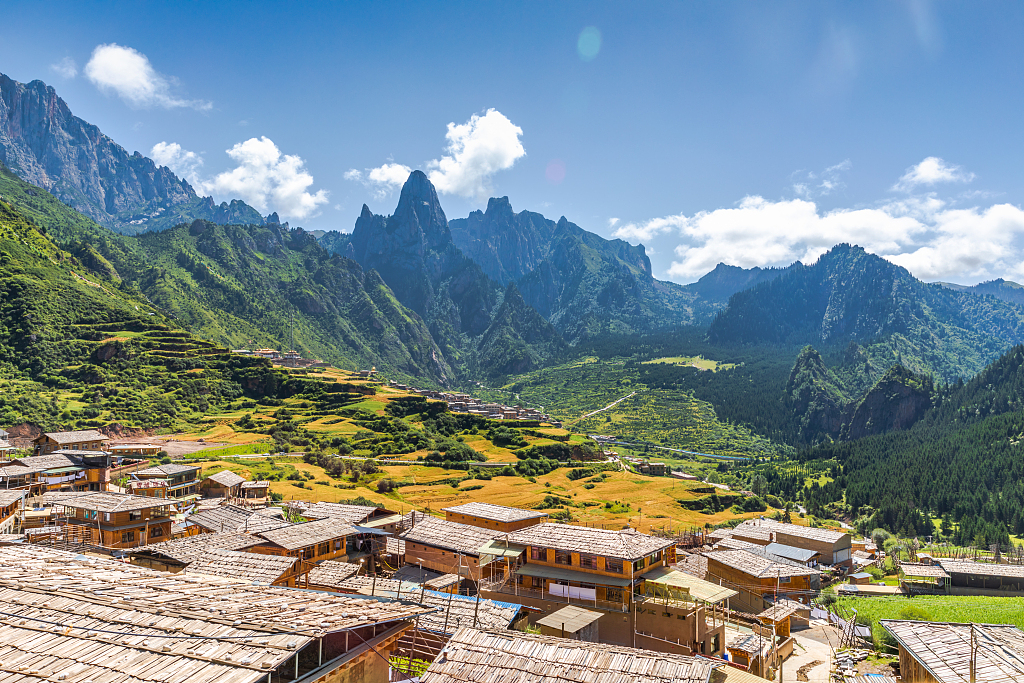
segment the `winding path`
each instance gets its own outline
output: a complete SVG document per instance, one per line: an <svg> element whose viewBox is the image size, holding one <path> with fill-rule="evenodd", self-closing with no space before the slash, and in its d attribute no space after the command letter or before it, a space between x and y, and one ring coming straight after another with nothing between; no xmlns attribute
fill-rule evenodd
<svg viewBox="0 0 1024 683"><path fill-rule="evenodd" d="M583 415L578 419L581 420L586 419L601 412L605 411L613 407L619 403L637 394L636 390L630 394L619 399L611 403L604 407L590 413Z"/></svg>

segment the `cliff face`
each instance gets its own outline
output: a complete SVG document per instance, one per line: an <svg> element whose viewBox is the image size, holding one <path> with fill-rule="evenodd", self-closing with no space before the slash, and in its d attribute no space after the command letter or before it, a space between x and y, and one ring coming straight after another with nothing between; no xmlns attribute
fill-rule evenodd
<svg viewBox="0 0 1024 683"><path fill-rule="evenodd" d="M800 439L805 442L812 442L824 436L835 437L839 435L843 422L844 407L847 401L840 387L839 379L828 369L819 353L808 345L801 352L795 362L788 381L786 391L786 401L800 419Z"/></svg>
<svg viewBox="0 0 1024 683"><path fill-rule="evenodd" d="M924 416L925 412L933 405L934 387L929 378L919 376L896 364L892 367L861 401L857 406L848 426L844 430L845 439L854 439L899 430L907 429Z"/></svg>
<svg viewBox="0 0 1024 683"><path fill-rule="evenodd" d="M453 242L446 218L433 186L422 172L414 171L403 187L397 208L391 216L374 215L365 204L349 241L351 257L367 269L376 270L402 303L416 312L426 320L433 335L450 359L458 359L462 344L461 335L479 336L487 329L500 292L496 284L487 277L477 264L463 254Z"/></svg>
<svg viewBox="0 0 1024 683"><path fill-rule="evenodd" d="M212 198L199 196L191 186L168 169L137 152L130 154L93 125L75 116L53 88L38 80L23 85L0 73L0 160L23 180L46 189L63 202L101 224L119 232L131 234L165 227L199 218L221 223L264 223L258 211L239 201L216 204Z"/></svg>

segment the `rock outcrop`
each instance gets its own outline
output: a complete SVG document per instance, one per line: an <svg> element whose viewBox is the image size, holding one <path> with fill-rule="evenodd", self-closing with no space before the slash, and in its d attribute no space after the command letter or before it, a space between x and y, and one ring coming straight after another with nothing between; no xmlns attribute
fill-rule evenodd
<svg viewBox="0 0 1024 683"><path fill-rule="evenodd" d="M0 73L0 161L23 180L48 190L63 202L108 228L128 234L169 227L198 218L220 223L263 224L263 219L255 209L238 200L217 204L212 197L200 197L188 182L138 152L130 153L101 132L99 128L75 116L53 88L38 80L24 85Z"/></svg>

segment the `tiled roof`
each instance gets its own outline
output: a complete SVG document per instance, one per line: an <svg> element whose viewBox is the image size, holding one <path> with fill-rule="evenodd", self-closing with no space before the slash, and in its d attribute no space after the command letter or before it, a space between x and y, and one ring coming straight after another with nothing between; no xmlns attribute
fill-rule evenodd
<svg viewBox="0 0 1024 683"><path fill-rule="evenodd" d="M1007 578L1024 578L1024 565L1005 565L962 560L938 559L939 563L947 574L968 574L992 576L997 576Z"/></svg>
<svg viewBox="0 0 1024 683"><path fill-rule="evenodd" d="M443 511L470 516L478 517L483 519L505 523L541 518L549 516L544 512L504 506L481 502L469 502L463 504L443 509Z"/></svg>
<svg viewBox="0 0 1024 683"><path fill-rule="evenodd" d="M675 544L675 540L655 537L629 529L617 530L600 529L557 523L542 523L508 534L509 541L520 545L535 546L593 554L633 561L667 548Z"/></svg>
<svg viewBox="0 0 1024 683"><path fill-rule="evenodd" d="M5 507L14 503L20 500L25 496L26 492L22 490L0 490L0 507Z"/></svg>
<svg viewBox="0 0 1024 683"><path fill-rule="evenodd" d="M301 516L311 519L333 519L351 524L357 524L367 519L380 508L368 506L354 505L325 502L292 504Z"/></svg>
<svg viewBox="0 0 1024 683"><path fill-rule="evenodd" d="M755 520L746 520L734 529L738 532L753 529L757 529L829 543L836 543L845 537L849 539L849 533L822 528L808 527L766 519L759 519Z"/></svg>

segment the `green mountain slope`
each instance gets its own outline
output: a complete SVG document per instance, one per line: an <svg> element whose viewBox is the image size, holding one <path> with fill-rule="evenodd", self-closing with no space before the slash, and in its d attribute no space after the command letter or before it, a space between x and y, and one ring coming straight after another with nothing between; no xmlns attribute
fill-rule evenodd
<svg viewBox="0 0 1024 683"><path fill-rule="evenodd" d="M1024 459L1021 452L1024 427L1024 347L1017 345L970 381L931 391L931 406L911 428L843 443L824 444L800 453L804 460L837 458L842 463L847 480L846 501L864 529L879 526L911 535L932 533L932 524L924 512L942 517L958 541L971 545L980 533L982 545L1008 541L1008 533L1024 533L1024 490L1019 483L1024 475ZM928 388L919 382L918 392L926 395Z"/></svg>
<svg viewBox="0 0 1024 683"><path fill-rule="evenodd" d="M1024 341L1024 308L991 297L953 291L938 285L924 284L905 270L851 245L839 245L821 257L814 266L799 266L773 280L735 294L724 311L716 317L709 330L709 340L722 345L750 344L815 345L823 349L842 349L852 341L859 343L872 364L885 368L898 363L916 373L933 374L948 380L975 375L1013 344Z"/></svg>
<svg viewBox="0 0 1024 683"><path fill-rule="evenodd" d="M376 365L405 377L419 377L432 382L447 382L454 374L419 317L401 306L377 274L364 271L350 260L328 254L310 234L273 223L263 226L220 226L202 221L139 237L120 236L71 209L43 190L24 182L0 166L0 193L48 231L54 242L94 270L122 283L117 287L155 305L165 315L203 337L234 349L251 345L285 347L293 337L298 351L352 369Z"/></svg>
<svg viewBox="0 0 1024 683"><path fill-rule="evenodd" d="M490 325L481 338L477 348L477 368L486 377L511 375L530 371L542 366L544 362L564 350L565 345L557 331L535 310L526 304L514 283L508 283L503 300Z"/></svg>

